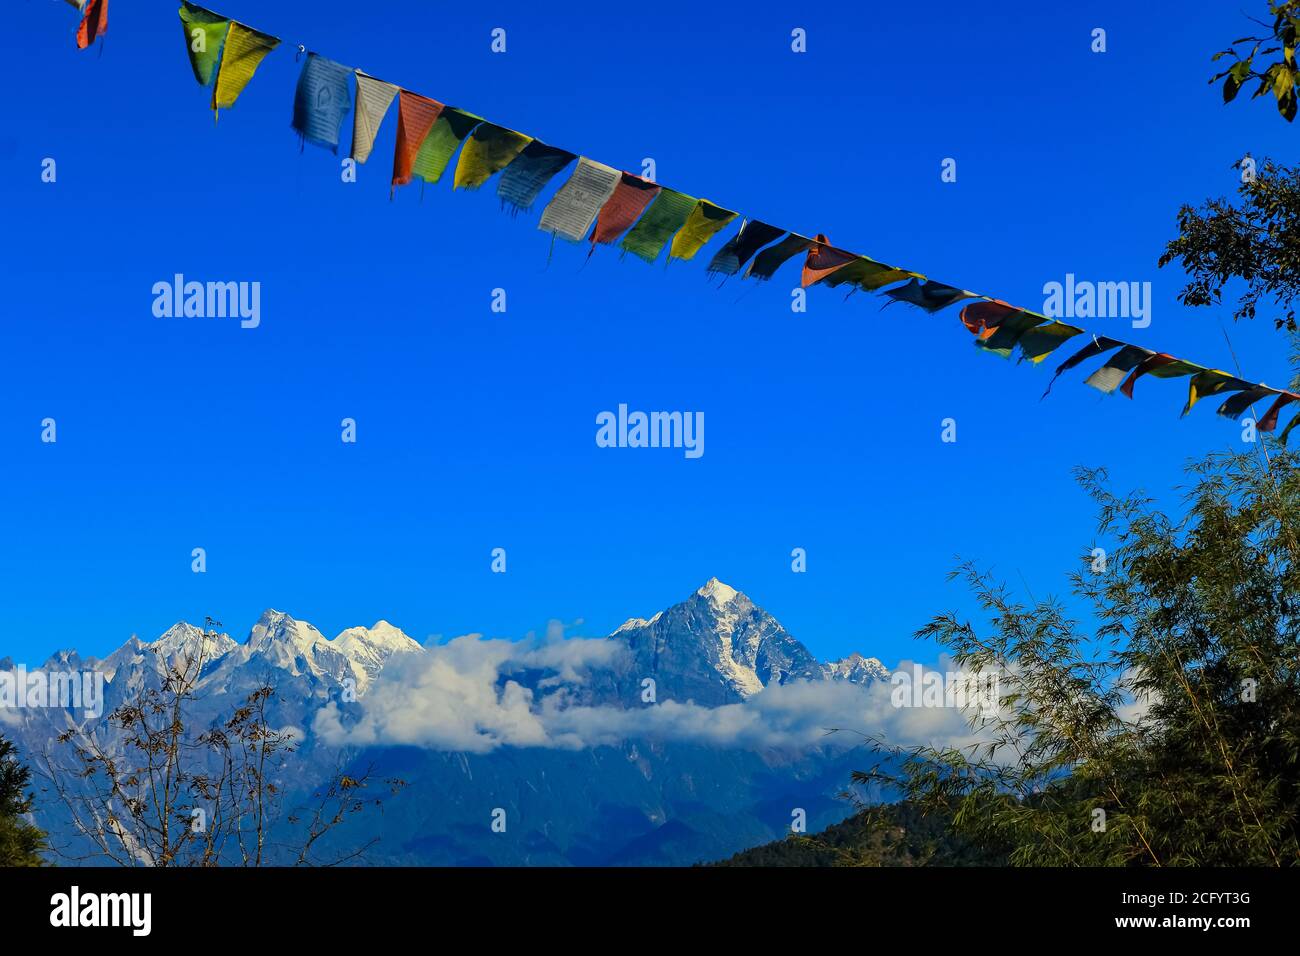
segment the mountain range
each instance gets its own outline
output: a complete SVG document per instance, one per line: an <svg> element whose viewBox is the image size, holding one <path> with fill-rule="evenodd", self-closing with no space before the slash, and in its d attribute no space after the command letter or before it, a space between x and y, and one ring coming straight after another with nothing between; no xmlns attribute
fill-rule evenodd
<svg viewBox="0 0 1300 956"><path fill-rule="evenodd" d="M853 807L840 798L864 757L841 746L734 746L711 743L712 726L746 714L776 687L807 688L876 684L889 678L881 661L859 655L821 663L769 613L715 577L684 600L646 619L631 618L604 639L549 642L532 646L467 638L425 648L389 622L345 629L331 640L310 624L275 609L264 612L243 642L181 622L148 644L134 637L102 660L60 650L42 666L47 670L95 670L106 678L106 715L158 682L167 665L203 649L204 662L191 721L197 727L216 722L258 686L275 687L272 720L299 740L289 787L306 792L341 760L408 783L383 809L382 838L367 860L383 864L555 865L684 864L720 858L788 833L793 811L803 811L810 831L845 818ZM523 709L505 711L511 724L522 716L636 718L648 705L669 706L662 714L692 713L704 728L695 737L640 735L632 723L624 734L575 743L573 730L529 747L493 725L494 715L519 700ZM115 746L107 720L49 709L19 712L21 720L0 723L0 728L31 753L41 753L70 722ZM38 820L58 838L72 838L56 804L38 800ZM374 820L341 828L331 839L364 841ZM465 743L428 744L446 739L442 722L465 723ZM368 729L338 745L321 732L328 712L335 735ZM497 809L510 821L504 833L494 832L487 823Z"/></svg>

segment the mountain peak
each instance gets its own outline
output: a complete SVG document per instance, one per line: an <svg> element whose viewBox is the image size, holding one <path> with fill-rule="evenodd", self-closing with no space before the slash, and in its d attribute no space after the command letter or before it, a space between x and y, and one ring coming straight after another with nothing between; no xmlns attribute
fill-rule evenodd
<svg viewBox="0 0 1300 956"><path fill-rule="evenodd" d="M719 605L726 605L742 595L735 589L722 582L716 577L711 577L704 586L697 590L696 594Z"/></svg>
<svg viewBox="0 0 1300 956"><path fill-rule="evenodd" d="M180 661L202 659L205 667L224 655L237 646L236 642L225 634L210 633L200 628L181 621L171 627L156 640L146 645L127 643L120 651L125 650L125 657L129 659L147 649L157 656L158 660L164 664L172 664Z"/></svg>
<svg viewBox="0 0 1300 956"><path fill-rule="evenodd" d="M862 684L889 680L890 672L879 659L872 657L865 657L859 653L854 652L840 660L830 661L822 665L823 675L830 680L842 680Z"/></svg>
<svg viewBox="0 0 1300 956"><path fill-rule="evenodd" d="M388 655L394 652L406 652L422 650L421 646L399 628L382 619L369 628L357 626L345 629L331 641L331 645L341 650L349 656L354 657L363 652L369 656L378 655L381 660L386 660Z"/></svg>
<svg viewBox="0 0 1300 956"><path fill-rule="evenodd" d="M262 614L247 638L246 645L250 652L286 652L292 655L310 652L315 646L327 644L326 638L310 623L298 620L284 612L268 608Z"/></svg>
<svg viewBox="0 0 1300 956"><path fill-rule="evenodd" d="M820 665L805 647L785 631L774 618L739 591L714 576L685 600L647 619L631 618L610 635L626 644L632 656L631 674L655 676L662 693L673 699L713 705L738 701L753 696L770 684L799 679L812 680L821 679Z"/></svg>

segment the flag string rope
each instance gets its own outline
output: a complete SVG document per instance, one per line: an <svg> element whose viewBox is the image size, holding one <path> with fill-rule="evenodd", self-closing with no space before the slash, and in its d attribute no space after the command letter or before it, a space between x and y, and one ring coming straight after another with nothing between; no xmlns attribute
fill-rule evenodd
<svg viewBox="0 0 1300 956"><path fill-rule="evenodd" d="M577 158L578 166L544 208L538 228L573 241L610 244L622 236L621 248L652 262L669 246L667 261L690 259L740 214L555 146L328 59L299 42L294 61L306 58L295 97L294 127L304 139L336 149L346 111L355 107L352 159L364 163L394 99L400 104L392 190L418 177L424 183L437 182L459 150L453 188L477 188L499 172L498 195L517 212L529 208L549 183ZM711 259L708 273L770 279L789 259L805 254L801 288L819 284L873 292L935 313L965 300L959 319L981 350L1038 364L1072 338L1086 334L1092 341L1059 366L1042 397L1065 371L1110 351L1113 355L1084 382L1108 395L1118 389L1129 399L1140 377L1191 377L1184 415L1203 397L1229 393L1217 413L1234 420L1261 398L1274 397L1273 404L1255 426L1262 432L1274 431L1282 408L1300 399L1300 394L1249 381L1237 376L1081 328L988 296L938 282L917 271L889 265L832 245L822 233L811 237L744 216L740 228ZM183 0L179 15L186 29L187 50L199 84L213 87L213 113L233 105L264 57L281 43L277 38ZM83 13L77 44L83 48L107 31L108 0L68 0ZM510 198L503 191L513 167L524 187ZM1300 418L1296 413L1279 437L1283 443ZM523 158L534 144L543 157ZM346 79L355 79L355 104Z"/></svg>

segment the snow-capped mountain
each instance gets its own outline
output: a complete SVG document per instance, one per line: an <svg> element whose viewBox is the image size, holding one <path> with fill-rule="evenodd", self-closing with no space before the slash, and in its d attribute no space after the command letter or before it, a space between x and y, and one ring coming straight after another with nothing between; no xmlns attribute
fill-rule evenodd
<svg viewBox="0 0 1300 956"><path fill-rule="evenodd" d="M654 677L660 699L693 700L700 704L715 705L749 699L770 685L799 680L811 681L837 679L864 682L888 676L878 661L859 656L821 665L802 643L789 634L777 620L743 594L714 577L686 600L646 619L630 618L609 637L627 644L632 656L628 678ZM855 659L868 666L847 665Z"/></svg>
<svg viewBox="0 0 1300 956"><path fill-rule="evenodd" d="M186 659L196 655L207 667L236 648L238 644L226 634L207 634L201 629L187 623L181 622L168 629L159 639L146 646L144 650L155 658L159 665L169 667L183 664Z"/></svg>
<svg viewBox="0 0 1300 956"><path fill-rule="evenodd" d="M829 680L844 680L856 683L866 683L872 681L888 681L890 672L878 658L866 658L855 652L847 657L823 664L822 671L825 678Z"/></svg>
<svg viewBox="0 0 1300 956"><path fill-rule="evenodd" d="M334 640L335 648L352 662L354 669L358 668L366 676L361 682L362 692L378 676L389 659L395 654L419 652L422 648L418 643L387 621L381 620L370 628L352 627L344 630Z"/></svg>
<svg viewBox="0 0 1300 956"><path fill-rule="evenodd" d="M713 706L744 701L771 685L797 681L839 680L863 683L889 678L881 661L855 653L841 660L822 663L778 621L741 592L713 577L685 600L647 618L630 618L606 638L626 648L604 672L590 675L587 702L627 706L639 699L642 679L654 679L658 699ZM242 695L268 682L291 691L280 695L292 701L326 701L345 685L363 697L394 656L424 653L422 646L388 621L379 620L371 627L349 627L331 639L309 623L270 608L261 615L244 642L179 621L151 643L134 636L103 660L81 658L74 649L58 651L42 666L48 670L97 670L105 675L110 706L127 699L182 659L203 656L199 694Z"/></svg>
<svg viewBox="0 0 1300 956"><path fill-rule="evenodd" d="M487 754L372 744L353 756L361 764L377 763L411 783L409 797L385 811L386 861L404 863L686 863L715 858L778 836L789 820L787 805L809 808L810 824L827 825L849 812L838 799L858 758L846 753L769 754L684 743L629 740L622 746L595 746L582 751L507 746ZM309 788L337 768L339 752L315 738L315 719L336 707L346 722L365 710L364 697L399 656L419 667L419 655L432 653L387 621L346 629L331 639L306 622L268 608L242 643L180 621L151 643L134 636L102 661L61 650L48 661L49 669L95 669L106 678L105 715L160 682L167 667L202 651L203 665L189 724L198 729L222 720L252 691L269 684L277 691L270 718L299 742L291 787ZM586 668L576 682L528 663L501 676L498 693L527 695L533 706L643 707L643 681L654 679L657 701L714 706L742 703L772 686L798 681L871 683L888 677L879 660L856 655L823 664L776 620L744 594L714 578L682 601L645 619L631 618L604 639L619 645L617 652ZM38 753L71 722L113 748L109 722L48 709L0 726L30 753ZM513 819L527 821L522 841L477 841L484 807L508 806ZM63 828L56 806L47 820L53 831Z"/></svg>
<svg viewBox="0 0 1300 956"><path fill-rule="evenodd" d="M258 677L278 674L278 679L301 677L313 685L324 684L334 688L352 679L358 694L362 694L394 654L420 652L420 645L389 622L379 620L373 628L357 627L348 628L331 641L312 625L270 608L259 619L242 645L223 633L213 635L185 622L177 623L155 641L147 644L134 637L99 664L109 682L117 684L119 676L141 670L156 670L202 655L203 671L200 690L213 688L228 691L248 682L239 678L255 671Z"/></svg>

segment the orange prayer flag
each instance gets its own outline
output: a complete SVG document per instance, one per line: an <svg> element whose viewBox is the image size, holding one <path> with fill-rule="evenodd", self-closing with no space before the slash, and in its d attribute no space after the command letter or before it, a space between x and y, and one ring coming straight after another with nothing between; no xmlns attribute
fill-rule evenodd
<svg viewBox="0 0 1300 956"><path fill-rule="evenodd" d="M413 176L413 167L420 148L442 112L443 104L429 98L401 89L399 99L399 118L392 183L393 187L410 183Z"/></svg>
<svg viewBox="0 0 1300 956"><path fill-rule="evenodd" d="M77 45L79 49L85 49L106 32L108 24L108 0L89 0L84 9L84 14L77 33Z"/></svg>
<svg viewBox="0 0 1300 956"><path fill-rule="evenodd" d="M806 288L860 257L856 254L832 247L824 234L818 234L808 249L803 270L801 285Z"/></svg>

